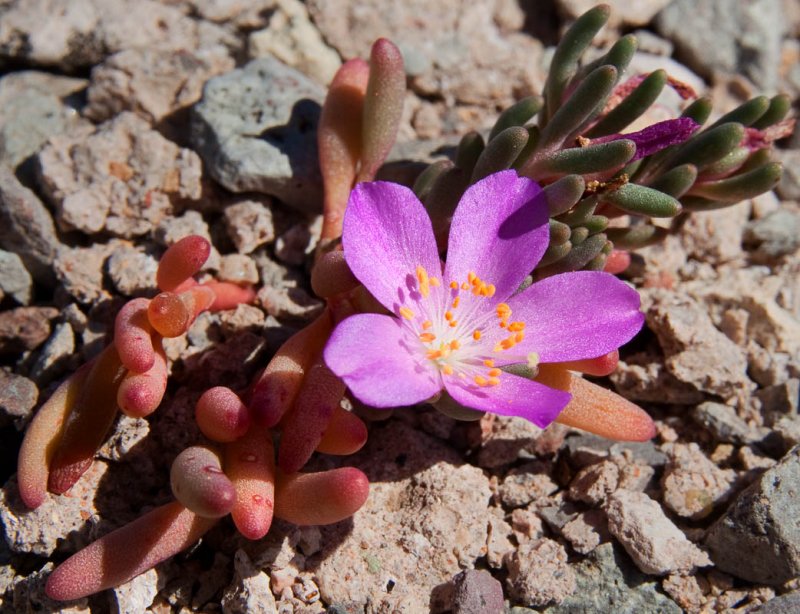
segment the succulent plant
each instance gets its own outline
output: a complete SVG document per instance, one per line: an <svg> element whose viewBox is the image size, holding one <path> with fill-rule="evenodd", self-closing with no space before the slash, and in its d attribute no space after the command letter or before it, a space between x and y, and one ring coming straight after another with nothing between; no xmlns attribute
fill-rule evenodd
<svg viewBox="0 0 800 614"><path fill-rule="evenodd" d="M395 141L405 92L402 58L396 46L383 38L374 44L369 61L346 61L333 80L320 119L318 139L325 193L322 236L311 275L311 287L327 304L315 320L284 343L246 392L217 387L206 391L196 405L196 421L211 445L192 445L176 457L170 476L175 501L157 508L78 552L53 571L46 590L54 599L73 599L123 583L192 544L226 514L244 537L257 540L269 532L273 515L298 524L327 524L354 514L368 497L366 476L351 466L313 474L300 472L314 452L348 456L364 446L368 429L357 413L342 408L347 382L330 335L351 334L340 324L355 314L378 316L387 311L361 283L365 269L340 242L345 214L356 184L372 181ZM505 288L512 299L536 281L549 287L553 275L583 270L621 273L629 262L628 251L661 240L690 211L722 207L766 191L778 181L781 166L769 160L769 145L792 130L787 97L754 98L703 130L712 108L703 97L690 103L681 116L625 135L621 133L648 110L665 86L675 88L686 99L695 95L662 71L621 79L636 49L635 37L625 36L598 59L582 66L579 60L610 14L604 4L582 15L567 32L555 52L543 96L523 99L501 114L487 137L472 132L461 139L453 158L435 162L419 175L411 191L387 183L358 188L383 194L404 192L394 203L400 208L419 198L430 218L433 255L475 247L446 244L457 205L464 196L493 182L510 182L537 196L543 241L536 241L537 257L512 276L520 288ZM253 288L220 282L197 283L193 278L210 254L209 242L193 235L174 244L161 258L157 279L160 295L130 300L117 314L113 341L102 353L67 379L41 408L28 428L19 456L19 486L24 503L34 509L50 493L65 494L89 466L119 410L139 418L156 411L166 390L168 369L161 339L184 334L201 311L228 309L254 300ZM528 360L496 366L485 361L486 373L474 376L477 386L491 386L504 377L533 380L526 390L547 388L559 405L538 422L556 421L612 438L644 441L654 434L653 422L642 409L579 374L607 375L618 365L617 347L642 324L627 287L605 274L600 285L627 305L612 308L600 301L593 309L625 320L625 330L588 353L555 352L550 363L530 355ZM460 419L476 419L478 406L443 395L429 399L440 411ZM428 268L410 269L414 291L431 290L439 262L433 256ZM463 283L483 297L494 295L494 286L475 275ZM520 323L497 311L501 328L515 326L512 345L522 342ZM396 237L400 252L415 237ZM673 219L671 227L652 223L657 218ZM511 211L502 223L516 223ZM491 309L509 309L496 300ZM611 219L629 216L621 226ZM430 360L443 357L432 348Z"/></svg>

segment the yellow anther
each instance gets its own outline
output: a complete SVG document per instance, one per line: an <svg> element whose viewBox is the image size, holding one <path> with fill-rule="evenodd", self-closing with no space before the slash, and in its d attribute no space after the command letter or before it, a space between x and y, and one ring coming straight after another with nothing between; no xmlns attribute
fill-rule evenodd
<svg viewBox="0 0 800 614"><path fill-rule="evenodd" d="M508 326L508 330L511 332L516 332L524 330L525 326L524 322L518 321L514 322L513 322L509 325Z"/></svg>
<svg viewBox="0 0 800 614"><path fill-rule="evenodd" d="M453 289L458 289L459 285L458 282L454 281L451 281L449 285L450 288Z"/></svg>
<svg viewBox="0 0 800 614"><path fill-rule="evenodd" d="M457 296L453 299L452 306L452 308L457 308L460 302L460 298L461 297Z"/></svg>
<svg viewBox="0 0 800 614"><path fill-rule="evenodd" d="M480 340L481 338L481 331L476 329L472 334L472 338L476 341Z"/></svg>
<svg viewBox="0 0 800 614"><path fill-rule="evenodd" d="M516 345L516 341L515 339L510 337L510 338L505 339L500 342L503 349L509 349L515 345Z"/></svg>
<svg viewBox="0 0 800 614"><path fill-rule="evenodd" d="M504 319L499 322L499 326L502 328L505 328L507 325L507 320Z"/></svg>
<svg viewBox="0 0 800 614"><path fill-rule="evenodd" d="M472 271L470 271L467 276L467 279L470 284L475 282L474 281L477 279L477 275Z"/></svg>
<svg viewBox="0 0 800 614"><path fill-rule="evenodd" d="M499 303L496 308L496 312L498 317L502 319L508 318L512 312L511 308L505 303Z"/></svg>
<svg viewBox="0 0 800 614"><path fill-rule="evenodd" d="M514 338L515 343L521 343L524 338L524 333L522 332L517 332Z"/></svg>
<svg viewBox="0 0 800 614"><path fill-rule="evenodd" d="M491 386L495 386L499 384L500 382L499 378L495 377L490 377L488 381L488 385Z"/></svg>
<svg viewBox="0 0 800 614"><path fill-rule="evenodd" d="M488 385L489 381L485 378L479 375L474 377L474 381L477 385L482 387Z"/></svg>
<svg viewBox="0 0 800 614"><path fill-rule="evenodd" d="M441 355L442 358L447 358L451 353L451 349L449 346L442 344L440 347L439 351Z"/></svg>
<svg viewBox="0 0 800 614"><path fill-rule="evenodd" d="M463 282L461 285L461 289L464 290L468 290L470 286L469 285L467 282Z"/></svg>
<svg viewBox="0 0 800 614"><path fill-rule="evenodd" d="M423 330L427 330L431 328L433 325L432 321L428 320L425 320L421 325Z"/></svg>
<svg viewBox="0 0 800 614"><path fill-rule="evenodd" d="M496 289L494 285L490 283L487 287L487 292L486 296L489 297L493 297L496 291Z"/></svg>
<svg viewBox="0 0 800 614"><path fill-rule="evenodd" d="M454 317L451 311L449 311L449 310L445 312L444 316L447 321L451 321L453 318Z"/></svg>
<svg viewBox="0 0 800 614"><path fill-rule="evenodd" d="M423 266L419 265L416 269L416 275L418 280L421 285L425 284L426 286L429 282L429 278L426 270Z"/></svg>
<svg viewBox="0 0 800 614"><path fill-rule="evenodd" d="M495 368L488 370L488 375L491 377L498 377L502 373L500 369L496 368Z"/></svg>
<svg viewBox="0 0 800 614"><path fill-rule="evenodd" d="M414 314L412 310L405 306L399 309L399 314L404 318L409 320L414 318Z"/></svg>
<svg viewBox="0 0 800 614"><path fill-rule="evenodd" d="M483 362L484 365L491 368L494 367L494 360L490 359L485 359Z"/></svg>
<svg viewBox="0 0 800 614"><path fill-rule="evenodd" d="M426 353L426 357L431 360L435 360L441 357L442 357L442 352L439 350L431 350Z"/></svg>
<svg viewBox="0 0 800 614"><path fill-rule="evenodd" d="M457 320L450 320L449 322L449 326L452 328L454 328L456 327L458 323Z"/></svg>
<svg viewBox="0 0 800 614"><path fill-rule="evenodd" d="M419 285L419 291L423 298L427 298L429 296L430 292L430 288L428 284L424 284Z"/></svg>
<svg viewBox="0 0 800 614"><path fill-rule="evenodd" d="M424 332L426 333L421 333L419 336L420 340L426 343L432 342L436 338L434 334L429 332Z"/></svg>
<svg viewBox="0 0 800 614"><path fill-rule="evenodd" d="M452 350L458 350L460 347L460 342L457 340L452 340L449 345Z"/></svg>
<svg viewBox="0 0 800 614"><path fill-rule="evenodd" d="M429 280L430 285L434 287L438 287L440 286L440 282L438 278L434 277L430 277Z"/></svg>
<svg viewBox="0 0 800 614"><path fill-rule="evenodd" d="M452 375L454 371L453 367L450 365L444 365L442 369L442 372L446 375Z"/></svg>

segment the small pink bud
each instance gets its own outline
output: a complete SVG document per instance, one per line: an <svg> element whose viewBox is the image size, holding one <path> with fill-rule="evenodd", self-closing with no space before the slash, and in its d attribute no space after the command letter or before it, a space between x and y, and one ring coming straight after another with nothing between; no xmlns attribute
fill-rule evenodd
<svg viewBox="0 0 800 614"><path fill-rule="evenodd" d="M210 255L211 245L205 238L197 235L191 235L181 239L168 248L161 258L157 272L157 286L163 291L174 292L183 283L199 271Z"/></svg>

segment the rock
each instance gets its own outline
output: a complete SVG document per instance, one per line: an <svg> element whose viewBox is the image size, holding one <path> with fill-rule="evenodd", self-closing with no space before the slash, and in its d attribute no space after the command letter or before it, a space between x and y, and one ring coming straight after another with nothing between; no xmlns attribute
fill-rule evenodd
<svg viewBox="0 0 800 614"><path fill-rule="evenodd" d="M18 255L35 280L45 285L52 285L54 276L50 266L60 244L56 234L53 220L48 210L35 194L20 183L12 171L4 165L0 165L0 247Z"/></svg>
<svg viewBox="0 0 800 614"><path fill-rule="evenodd" d="M51 307L20 307L10 310L0 311L0 354L14 354L34 349L41 345L50 335L50 321L58 315L58 310Z"/></svg>
<svg viewBox="0 0 800 614"><path fill-rule="evenodd" d="M244 254L228 254L221 257L219 267L218 280L241 284L257 284L259 279L256 265L252 258Z"/></svg>
<svg viewBox="0 0 800 614"><path fill-rule="evenodd" d="M488 431L482 434L477 461L479 466L490 469L514 462L523 450L533 445L536 439L543 434L542 430L526 420L520 418L493 416Z"/></svg>
<svg viewBox="0 0 800 614"><path fill-rule="evenodd" d="M97 127L94 133L83 138L54 137L38 157L43 191L56 208L58 223L66 229L75 229L91 234L104 230L116 236L129 238L147 233L173 210L173 202L197 201L201 195L201 161L192 150L180 148L149 127L146 122L132 113L126 112Z"/></svg>
<svg viewBox="0 0 800 614"><path fill-rule="evenodd" d="M611 16L609 20L612 25L622 23L629 26L643 26L648 24L656 14L669 4L671 0L637 0L633 2L622 0L612 0L606 3L611 7ZM595 0L558 0L557 5L560 11L570 19L575 19L596 5Z"/></svg>
<svg viewBox="0 0 800 614"><path fill-rule="evenodd" d="M665 505L681 517L697 520L708 516L713 510L714 506L728 497L731 486L736 476L732 469L721 469L704 455L696 443L683 444L675 443L663 446L669 457L662 480L663 498Z"/></svg>
<svg viewBox="0 0 800 614"><path fill-rule="evenodd" d="M65 77L37 71L21 71L7 74L0 81L0 163L15 169L31 156L39 151L49 138L81 129L87 122L83 121L69 99L85 88L88 83L83 79Z"/></svg>
<svg viewBox="0 0 800 614"><path fill-rule="evenodd" d="M549 496L557 491L559 487L550 476L546 466L540 463L530 463L519 467L515 467L506 475L498 489L498 496L505 507L522 507L534 502L547 501Z"/></svg>
<svg viewBox="0 0 800 614"><path fill-rule="evenodd" d="M87 519L98 518L100 501L95 501L97 488L108 468L107 463L96 460L83 476L69 491L69 496L48 495L43 503L36 510L28 510L19 497L16 476L10 479L0 492L0 515L5 531L5 540L11 550L18 553L29 553L48 557L58 548L73 550L84 546L95 539L98 525L95 521L87 523Z"/></svg>
<svg viewBox="0 0 800 614"><path fill-rule="evenodd" d="M176 4L181 3L186 5L185 10L199 15L204 19L217 23L229 22L238 28L251 29L263 27L266 17L270 11L274 10L275 0L178 0L170 3Z"/></svg>
<svg viewBox="0 0 800 614"><path fill-rule="evenodd" d="M300 276L290 271L285 267L264 257L257 260L262 286L257 295L257 300L269 314L276 318L310 319L322 308L322 303L308 294L300 285Z"/></svg>
<svg viewBox="0 0 800 614"><path fill-rule="evenodd" d="M610 531L624 547L639 569L648 574L659 575L710 565L711 561L705 553L687 539L685 535L667 518L659 504L643 493L623 490L618 490L609 497L605 507Z"/></svg>
<svg viewBox="0 0 800 614"><path fill-rule="evenodd" d="M102 445L97 452L97 457L112 461L124 461L129 454L133 453L136 446L145 440L150 431L147 420L139 418L132 418L121 414L115 422L111 431L106 437Z"/></svg>
<svg viewBox="0 0 800 614"><path fill-rule="evenodd" d="M500 569L503 565L504 557L516 548L509 538L513 532L512 526L504 520L505 514L501 508L490 508L490 513L488 516L488 533L486 547L486 558L488 565L494 569Z"/></svg>
<svg viewBox="0 0 800 614"><path fill-rule="evenodd" d="M62 247L59 251L53 266L58 279L68 294L83 304L93 304L109 296L103 288L103 272L104 264L109 252L109 245L95 244L85 248L80 247L74 248Z"/></svg>
<svg viewBox="0 0 800 614"><path fill-rule="evenodd" d="M574 572L568 564L566 551L559 543L547 538L543 538L522 545L505 559L509 574L507 583L511 596L527 606L542 606L554 603L561 603L576 590L576 582Z"/></svg>
<svg viewBox="0 0 800 614"><path fill-rule="evenodd" d="M35 383L26 377L12 373L4 369L0 369L0 426L5 426L8 422L15 421L20 423L25 422L31 417L33 409L37 403L39 392Z"/></svg>
<svg viewBox="0 0 800 614"><path fill-rule="evenodd" d="M248 55L253 59L271 55L288 65L311 77L322 84L329 84L341 64L340 56L324 42L319 31L311 22L306 7L298 0L276 0L276 6L269 18L269 24L267 28L251 33L248 38Z"/></svg>
<svg viewBox="0 0 800 614"><path fill-rule="evenodd" d="M800 200L800 149L789 149L787 150L778 150L777 155L783 164L783 171L780 182L776 190L783 200Z"/></svg>
<svg viewBox="0 0 800 614"><path fill-rule="evenodd" d="M22 305L27 305L30 303L32 294L32 279L21 259L17 254L0 250L0 296L5 295L12 297L16 302Z"/></svg>
<svg viewBox="0 0 800 614"><path fill-rule="evenodd" d="M682 59L694 69L710 78L715 71L726 73L743 74L759 87L768 90L774 90L778 85L778 68L780 64L780 46L784 25L780 0L758 0L744 4L731 0L712 0L699 4L689 0L675 0L658 15L655 24L661 34L675 43L678 57Z"/></svg>
<svg viewBox="0 0 800 614"><path fill-rule="evenodd" d="M757 441L763 437L757 430L751 427L741 418L736 414L736 410L728 405L709 401L700 404L691 413L693 419L699 424L709 431L717 442L728 443L734 443L740 445ZM759 391L755 391L757 396Z"/></svg>
<svg viewBox="0 0 800 614"><path fill-rule="evenodd" d="M68 607L62 602L51 600L45 593L46 582L54 567L53 562L47 562L42 568L18 580L13 586L12 593L6 603L10 612L57 612L61 614L92 614L86 598L73 601Z"/></svg>
<svg viewBox="0 0 800 614"><path fill-rule="evenodd" d="M224 220L228 235L233 242L238 252L245 254L249 254L259 247L272 241L275 237L275 230L269 201L263 202L252 200L245 200L226 206L224 210Z"/></svg>
<svg viewBox="0 0 800 614"><path fill-rule="evenodd" d="M719 569L745 580L768 585L779 585L800 574L800 526L797 521L797 493L800 488L800 447L795 447L774 467L763 474L760 479L739 494L726 512L708 531L705 542L714 562Z"/></svg>
<svg viewBox="0 0 800 614"><path fill-rule="evenodd" d="M543 50L539 42L519 32L524 23L524 15L517 9L512 18L496 19L503 10L509 11L509 4L488 0L466 2L462 0L434 3L418 0L387 5L379 0L369 0L353 4L344 0L329 1L315 0L308 2L309 12L325 38L344 58L367 57L373 41L380 37L387 37L398 45L405 59L412 89L423 97L434 95L438 98L492 109L507 106L520 98L540 91L545 76L537 64Z"/></svg>
<svg viewBox="0 0 800 614"><path fill-rule="evenodd" d="M693 385L697 390L718 395L725 399L735 399L745 391L755 387L747 376L747 361L743 351L714 326L706 308L688 295L656 290L652 295L652 303L646 314L647 324L657 335L665 356L665 366L678 380Z"/></svg>
<svg viewBox="0 0 800 614"><path fill-rule="evenodd" d="M612 493L617 489L619 480L619 466L611 460L604 460L599 463L591 465L579 471L570 484L569 492L570 498L592 505L597 505L601 503Z"/></svg>
<svg viewBox="0 0 800 614"><path fill-rule="evenodd" d="M587 557L574 566L577 587L571 596L564 600L560 605L547 608L542 611L548 614L581 614L599 612L650 612L662 614L680 614L682 610L671 600L659 591L657 583L638 571L632 564L620 547L610 543L600 545Z"/></svg>
<svg viewBox="0 0 800 614"><path fill-rule="evenodd" d="M318 237L314 237L313 229L309 228L308 224L300 223L292 226L285 232L278 237L275 243L275 255L280 261L292 266L299 267L303 265L308 254L312 253L316 244Z"/></svg>
<svg viewBox="0 0 800 614"><path fill-rule="evenodd" d="M781 208L760 219L752 221L745 226L744 237L745 244L756 251L756 255L762 260L774 259L794 252L800 248L800 212L786 208Z"/></svg>
<svg viewBox="0 0 800 614"><path fill-rule="evenodd" d="M155 569L151 569L136 577L127 583L112 589L109 595L109 605L113 614L136 614L146 611L152 604L159 590L159 574Z"/></svg>
<svg viewBox="0 0 800 614"><path fill-rule="evenodd" d="M688 255L696 260L712 264L719 264L735 260L743 256L742 243L744 230L750 218L750 204L748 200L735 206L712 211L694 212L687 220L680 233L681 240Z"/></svg>
<svg viewBox="0 0 800 614"><path fill-rule="evenodd" d="M200 99L204 83L211 77L232 70L235 64L225 47L218 46L195 51L146 48L128 49L114 54L92 70L91 82L87 94L88 102L84 114L96 122L102 122L124 111L132 111L151 123L156 123L170 115L193 104Z"/></svg>
<svg viewBox="0 0 800 614"><path fill-rule="evenodd" d="M12 0L4 4L0 21L0 57L70 70L100 63L106 55L128 48L145 48L180 50L191 50L223 42L236 44L225 30L213 24L188 17L175 7L151 0Z"/></svg>
<svg viewBox="0 0 800 614"><path fill-rule="evenodd" d="M572 520L565 524L562 530L562 534L570 543L575 551L581 554L588 554L603 542L609 541L611 536L608 530L606 516L602 510L589 510L579 514Z"/></svg>
<svg viewBox="0 0 800 614"><path fill-rule="evenodd" d="M348 521L322 528L322 551L308 560L314 569L322 600L327 603L352 603L354 607L364 608L368 602L375 611L429 611L432 588L447 582L462 569L474 566L476 559L485 553L487 537L486 513L491 496L488 479L480 469L462 463L461 455L440 441L396 420L392 419L371 428L369 441L363 450L347 459L347 464L364 470L370 481L370 495L364 506Z"/></svg>
<svg viewBox="0 0 800 614"><path fill-rule="evenodd" d="M708 584L702 576L690 575L676 573L668 576L662 581L662 586L664 590L684 611L691 612L700 612L704 606L708 605L708 599L704 592L710 592ZM702 581L704 586L700 586Z"/></svg>
<svg viewBox="0 0 800 614"><path fill-rule="evenodd" d="M485 570L465 570L454 577L453 614L495 614L504 610L504 601L501 583Z"/></svg>
<svg viewBox="0 0 800 614"><path fill-rule="evenodd" d="M205 86L202 100L193 107L191 140L205 162L211 175L226 188L234 192L254 191L274 195L288 205L307 212L321 210L322 190L316 142L316 129L325 92L321 87L300 73L275 59L267 57L252 61L244 67L210 79Z"/></svg>
<svg viewBox="0 0 800 614"><path fill-rule="evenodd" d="M211 251L209 257L200 270L217 269L219 266L220 255L213 243L208 225L199 211L189 210L179 216L173 217L167 217L159 224L154 233L154 238L165 247L169 247L179 240L189 235L198 235L203 237L211 243Z"/></svg>
<svg viewBox="0 0 800 614"><path fill-rule="evenodd" d="M224 614L272 614L277 611L275 598L270 588L270 579L268 575L253 565L247 554L239 548L236 552L234 560L235 574L233 582L225 590L222 597L222 610Z"/></svg>
<svg viewBox="0 0 800 614"><path fill-rule="evenodd" d="M689 405L701 402L704 398L703 394L692 385L682 381L671 373L666 367L660 357L645 353L637 353L620 361L617 368L610 376L612 382L617 392L631 401L644 402L656 402Z"/></svg>
<svg viewBox="0 0 800 614"><path fill-rule="evenodd" d="M750 614L792 614L800 610L800 591L795 591L777 597L754 609L750 610Z"/></svg>
<svg viewBox="0 0 800 614"><path fill-rule="evenodd" d="M120 243L111 252L106 262L109 277L117 291L124 296L139 296L150 293L156 288L156 274L159 262L151 255L126 243Z"/></svg>
<svg viewBox="0 0 800 614"><path fill-rule="evenodd" d="M768 426L772 426L783 416L797 416L800 402L800 379L796 378L791 378L785 382L755 391L755 395L761 402L761 411L765 421Z"/></svg>
<svg viewBox="0 0 800 614"><path fill-rule="evenodd" d="M43 347L31 369L31 377L41 385L59 376L70 366L75 350L75 335L69 323L58 323L55 327L53 333Z"/></svg>

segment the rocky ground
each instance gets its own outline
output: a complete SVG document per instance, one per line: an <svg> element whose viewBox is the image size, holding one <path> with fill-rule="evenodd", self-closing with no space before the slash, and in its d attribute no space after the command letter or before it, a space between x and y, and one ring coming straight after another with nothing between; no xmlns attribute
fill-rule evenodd
<svg viewBox="0 0 800 614"><path fill-rule="evenodd" d="M322 307L309 290L307 269L317 236L321 188L316 162L315 128L325 87L344 57L366 56L375 37L390 36L404 51L410 87L394 159L424 158L470 129L487 128L506 104L540 89L559 28L592 4L589 0L417 0L393 3L362 0L0 0L0 354L0 510L6 539L0 541L0 610L87 612L458 612L743 612L778 613L800 611L800 526L798 519L800 480L800 134L781 145L786 174L777 191L721 211L692 215L677 235L638 254L627 276L641 290L648 326L622 353L622 363L607 383L657 418L658 437L645 444L617 444L556 425L542 432L522 420L488 417L478 423L458 423L429 409L403 409L372 423L367 448L345 462L364 469L373 485L368 503L354 518L330 527L298 528L278 522L263 541L247 542L224 520L196 547L117 589L66 606L49 602L41 589L50 569L76 549L169 498L168 466L176 454L200 435L192 419L194 401L208 385L243 388L282 341ZM207 236L216 247L206 268L218 278L258 282L258 304L200 318L187 336L169 344L173 382L163 406L149 421L121 419L91 471L66 495L25 513L18 498L13 470L23 427L59 380L101 349L116 311L128 297L152 293L157 258L168 243L190 232ZM632 70L646 71L658 66L713 95L719 112L760 91L800 94L800 7L795 0L651 0L614 2L617 17L596 43L603 45L620 32L636 32L642 49ZM674 113L675 101L663 100L655 112ZM409 169L397 161L385 170L389 177Z"/></svg>

